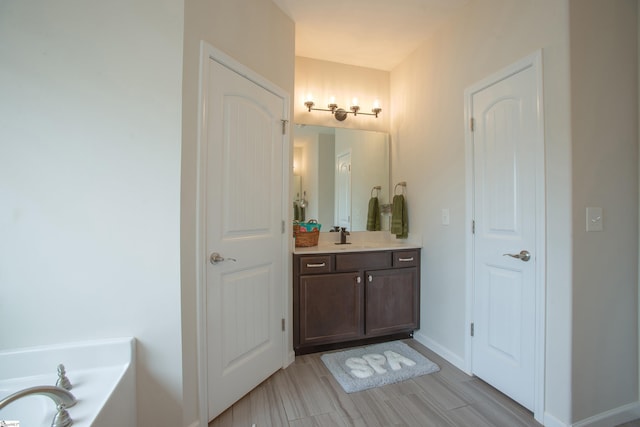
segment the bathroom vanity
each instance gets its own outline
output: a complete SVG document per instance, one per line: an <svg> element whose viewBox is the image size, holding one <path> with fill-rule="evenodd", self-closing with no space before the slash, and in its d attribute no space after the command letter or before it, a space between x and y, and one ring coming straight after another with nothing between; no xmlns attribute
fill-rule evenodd
<svg viewBox="0 0 640 427"><path fill-rule="evenodd" d="M296 249L293 255L294 349L297 355L335 347L359 344L401 335L410 336L419 325L420 259L420 248L408 245L361 245L341 245Z"/></svg>

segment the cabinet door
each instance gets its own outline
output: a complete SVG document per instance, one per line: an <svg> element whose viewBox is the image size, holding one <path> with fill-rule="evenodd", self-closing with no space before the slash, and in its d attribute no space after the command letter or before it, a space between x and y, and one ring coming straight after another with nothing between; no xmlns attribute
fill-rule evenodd
<svg viewBox="0 0 640 427"><path fill-rule="evenodd" d="M419 307L418 278L417 267L391 270L369 271L365 273L366 287L366 318L365 322L366 328L366 335L370 336L391 334L391 333L411 331L417 329L419 320L418 313Z"/></svg>
<svg viewBox="0 0 640 427"><path fill-rule="evenodd" d="M363 286L360 274L356 272L347 273L300 276L300 296L299 319L300 345L311 345L345 341L360 338L363 333Z"/></svg>

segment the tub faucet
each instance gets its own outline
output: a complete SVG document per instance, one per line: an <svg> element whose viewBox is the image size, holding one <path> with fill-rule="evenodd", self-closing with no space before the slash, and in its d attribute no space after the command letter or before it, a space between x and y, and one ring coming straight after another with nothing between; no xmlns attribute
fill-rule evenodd
<svg viewBox="0 0 640 427"><path fill-rule="evenodd" d="M57 413L52 422L51 427L67 427L71 425L72 421L66 409L76 404L76 399L72 393L62 388L55 386L36 386L34 387L26 388L16 392L0 400L0 410L11 403L26 396L35 395L45 395L53 400L57 409Z"/></svg>
<svg viewBox="0 0 640 427"><path fill-rule="evenodd" d="M55 385L69 391L70 390L72 389L72 385L67 376L66 377L66 372L65 368L63 364L59 364L57 368L58 376L58 380L57 380Z"/></svg>

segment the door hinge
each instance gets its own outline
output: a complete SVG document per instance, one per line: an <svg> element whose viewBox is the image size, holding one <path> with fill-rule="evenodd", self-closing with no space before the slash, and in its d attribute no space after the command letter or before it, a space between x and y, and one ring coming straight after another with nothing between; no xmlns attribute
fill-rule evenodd
<svg viewBox="0 0 640 427"><path fill-rule="evenodd" d="M472 227L471 227L472 229L472 234L475 234L475 220L472 220L472 225L471 223Z"/></svg>
<svg viewBox="0 0 640 427"><path fill-rule="evenodd" d="M474 325L473 321L470 325L470 336L473 337L474 335Z"/></svg>
<svg viewBox="0 0 640 427"><path fill-rule="evenodd" d="M281 222L281 234L284 234L285 232L285 222L283 219Z"/></svg>
<svg viewBox="0 0 640 427"><path fill-rule="evenodd" d="M281 320L281 328L284 333L285 330L285 320L283 317Z"/></svg>
<svg viewBox="0 0 640 427"><path fill-rule="evenodd" d="M473 132L475 131L475 122L474 118L470 118L470 131Z"/></svg>
<svg viewBox="0 0 640 427"><path fill-rule="evenodd" d="M286 126L288 122L288 120L281 119L282 127L282 135L286 135Z"/></svg>

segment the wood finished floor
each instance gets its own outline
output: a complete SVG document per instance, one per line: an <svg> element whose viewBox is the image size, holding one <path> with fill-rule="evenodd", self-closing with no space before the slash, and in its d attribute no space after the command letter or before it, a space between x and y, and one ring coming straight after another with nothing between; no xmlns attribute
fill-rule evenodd
<svg viewBox="0 0 640 427"><path fill-rule="evenodd" d="M398 383L350 394L344 392L320 359L321 353L299 356L291 366L277 372L210 423L209 427L273 427L329 427L340 426L377 427L390 426L497 427L540 426L530 412L479 379L468 376L414 340L404 341L439 365L439 372Z"/></svg>

